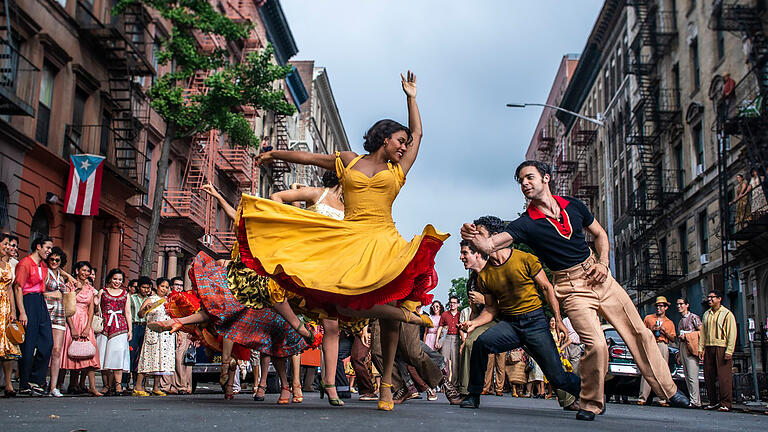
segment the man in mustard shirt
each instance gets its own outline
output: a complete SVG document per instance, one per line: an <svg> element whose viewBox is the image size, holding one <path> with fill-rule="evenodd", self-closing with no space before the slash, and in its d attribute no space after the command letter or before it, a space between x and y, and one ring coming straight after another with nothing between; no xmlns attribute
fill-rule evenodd
<svg viewBox="0 0 768 432"><path fill-rule="evenodd" d="M710 309L705 312L702 318L701 337L698 354L704 365L704 376L708 395L710 400L709 405L704 409L716 409L726 412L732 408L733 355L735 348L737 333L737 327L734 315L730 310L721 305L722 295L719 291L711 290L708 294L707 299ZM715 387L719 382L719 394Z"/></svg>
<svg viewBox="0 0 768 432"><path fill-rule="evenodd" d="M467 332L484 325L496 318L499 322L479 336L475 342L470 361L470 379L468 389L469 394L461 404L461 408L478 408L489 354L505 352L523 346L539 365L554 388L563 390L573 395L580 395L581 383L579 376L564 370L543 309L543 304L536 288L537 283L544 291L548 302L553 312L561 338L568 334L567 329L562 322L558 303L555 298L553 289L538 259L533 255L523 251L510 248L504 248L490 254L488 263L478 274L478 288L485 298L485 307L478 317L462 324ZM497 217L485 216L473 221L481 236L488 237L504 230L504 223Z"/></svg>

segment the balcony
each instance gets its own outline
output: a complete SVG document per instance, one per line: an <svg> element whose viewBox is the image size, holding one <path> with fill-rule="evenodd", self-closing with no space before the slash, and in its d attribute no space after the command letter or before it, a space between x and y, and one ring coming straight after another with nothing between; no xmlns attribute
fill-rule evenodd
<svg viewBox="0 0 768 432"><path fill-rule="evenodd" d="M35 93L38 83L38 77L40 70L21 54L13 44L0 38L0 115L21 115L34 117L36 112L35 99Z"/></svg>
<svg viewBox="0 0 768 432"><path fill-rule="evenodd" d="M164 192L164 198L162 208L161 216L166 219L177 220L185 224L192 224L191 228L203 232L205 227L205 214L207 206L205 200L196 192L175 188L169 189Z"/></svg>
<svg viewBox="0 0 768 432"><path fill-rule="evenodd" d="M731 228L730 238L739 241L749 241L755 239L760 235L768 232L768 206L764 195L761 200L758 194L763 194L762 188L756 190L752 191L730 206Z"/></svg>
<svg viewBox="0 0 768 432"><path fill-rule="evenodd" d="M723 98L718 109L720 118L724 121L724 129L726 134L739 135L744 135L747 128L765 126L766 121L764 114L764 99L761 95L759 86L754 72L750 71L744 77L734 88L731 94Z"/></svg>
<svg viewBox="0 0 768 432"><path fill-rule="evenodd" d="M76 125L68 124L65 129L64 143L62 155L67 161L70 154L89 153L99 154L106 157L105 164L106 168L118 175L118 178L131 187L138 193L148 193L144 184L147 158L145 153L137 147L141 139L129 137L107 125Z"/></svg>
<svg viewBox="0 0 768 432"><path fill-rule="evenodd" d="M213 232L210 237L211 243L209 246L214 253L223 255L231 252L233 246L236 239L236 234L230 231L224 232Z"/></svg>
<svg viewBox="0 0 768 432"><path fill-rule="evenodd" d="M253 175L253 157L246 148L236 148L232 149L219 149L215 162L217 169L231 176L233 180L242 186L247 186L251 184Z"/></svg>
<svg viewBox="0 0 768 432"><path fill-rule="evenodd" d="M575 128L572 132L572 136L571 143L575 146L584 147L588 147L592 145L597 135L597 129L588 127L580 126L582 127Z"/></svg>
<svg viewBox="0 0 768 432"><path fill-rule="evenodd" d="M538 149L537 147L538 152L546 153L550 153L554 148L555 138L547 134L544 129L539 131L538 142Z"/></svg>
<svg viewBox="0 0 768 432"><path fill-rule="evenodd" d="M635 55L627 56L627 60L626 69L627 73L633 75L648 75L652 73L654 69L655 65L651 56L644 54L639 55Z"/></svg>
<svg viewBox="0 0 768 432"><path fill-rule="evenodd" d="M631 287L640 291L645 290L653 290L666 288L669 284L683 277L683 264L680 252L672 252L668 251L666 254L660 253L656 253L652 254L648 253L643 254L633 272L634 276L632 280Z"/></svg>
<svg viewBox="0 0 768 432"><path fill-rule="evenodd" d="M758 32L762 32L762 22L760 16L763 0L728 0L730 1L715 2L712 13L707 26L712 30L739 32L745 32L751 34Z"/></svg>
<svg viewBox="0 0 768 432"><path fill-rule="evenodd" d="M147 24L151 19L141 4L135 4L131 6L123 13L119 15L112 15L110 7L103 7L99 11L83 0L79 0L77 4L75 18L81 32L106 53L105 62L109 65L109 69L139 75L154 75L155 71L151 62L153 46L153 39L147 28Z"/></svg>

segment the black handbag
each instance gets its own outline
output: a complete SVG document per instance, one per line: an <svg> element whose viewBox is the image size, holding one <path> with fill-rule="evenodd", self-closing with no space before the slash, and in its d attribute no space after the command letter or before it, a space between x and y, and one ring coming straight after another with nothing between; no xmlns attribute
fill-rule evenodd
<svg viewBox="0 0 768 432"><path fill-rule="evenodd" d="M186 351L184 356L183 363L184 365L191 366L196 364L196 349L194 345L195 344L191 344Z"/></svg>

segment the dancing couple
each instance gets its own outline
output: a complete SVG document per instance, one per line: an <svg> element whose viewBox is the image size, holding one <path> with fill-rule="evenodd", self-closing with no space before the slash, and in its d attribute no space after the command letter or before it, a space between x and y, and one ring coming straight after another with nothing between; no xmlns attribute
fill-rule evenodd
<svg viewBox="0 0 768 432"><path fill-rule="evenodd" d="M657 347L653 334L644 324L629 296L610 274L609 263L609 242L606 232L584 204L575 198L554 196L549 187L551 177L549 165L536 161L525 161L516 168L515 176L525 197L530 201L527 211L499 232L491 232L475 223L465 223L461 230L462 238L470 242L478 251L489 255L507 248L514 243L524 243L531 247L540 260L552 271L554 278L554 295L584 344L586 351L580 367L581 384L578 419L590 421L604 412L604 381L608 364L608 350L606 340L600 325L599 316L607 320L619 333L627 345L642 375L657 395L666 399L674 407L687 407L690 401L677 387L672 379L668 366ZM585 230L594 237L595 253L590 249L585 238ZM474 398L472 394L466 402L476 406Z"/></svg>

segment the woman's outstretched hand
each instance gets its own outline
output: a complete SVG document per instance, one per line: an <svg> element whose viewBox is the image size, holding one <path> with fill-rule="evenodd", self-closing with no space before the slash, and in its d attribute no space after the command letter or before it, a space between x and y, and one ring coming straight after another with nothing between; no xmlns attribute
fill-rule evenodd
<svg viewBox="0 0 768 432"><path fill-rule="evenodd" d="M201 190L212 196L216 198L218 198L220 195L213 185L211 184L213 183L207 183L201 187Z"/></svg>
<svg viewBox="0 0 768 432"><path fill-rule="evenodd" d="M416 75L409 70L406 77L401 72L402 86L403 90L408 98L415 98L417 94Z"/></svg>
<svg viewBox="0 0 768 432"><path fill-rule="evenodd" d="M256 159L256 164L259 166L264 165L268 165L274 161L273 153L272 151L268 151L258 155Z"/></svg>

